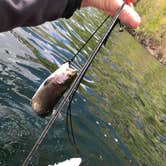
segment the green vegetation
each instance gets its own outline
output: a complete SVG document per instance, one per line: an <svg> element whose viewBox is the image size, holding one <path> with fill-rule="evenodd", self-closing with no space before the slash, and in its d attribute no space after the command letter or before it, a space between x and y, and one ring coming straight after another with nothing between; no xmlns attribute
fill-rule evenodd
<svg viewBox="0 0 166 166"><path fill-rule="evenodd" d="M111 123L123 140L125 144L138 164L139 165L158 165L165 166L165 151L166 147L165 142L166 135L165 130L165 122L160 119L164 119L166 104L166 86L165 67L163 66L150 56L147 51L132 38L125 31L119 34L118 29L115 29L104 48L100 50L87 74L91 75L93 77L95 84L91 85L85 82L83 82L91 88L103 98L104 102L94 96L89 93L88 101L93 101L98 107L102 108L102 112L108 112L109 116L105 116L101 113L97 112L96 115L100 117L98 118ZM145 24L143 20L142 26L137 30L139 33L146 34L149 38L153 36L153 32L157 36L157 30L151 31L147 29L143 31ZM94 48L98 41L99 40L92 40L85 49L84 57L86 57L90 51L88 48ZM92 25L93 28L100 24L101 20L93 18ZM89 35L87 32L81 31L81 35L86 39ZM100 32L96 36L101 36L105 30L105 27L100 29ZM87 96L87 92L80 88L81 93ZM83 24L85 27L89 25L87 19ZM73 24L72 28L76 31L76 25ZM97 17L99 14L93 10ZM107 143L107 146L114 146L111 144ZM145 5L144 3L140 2L139 5ZM76 14L74 19L78 19ZM88 109L92 111L92 107ZM88 18L85 12L84 15ZM140 6L137 5L138 10ZM153 39L157 39L157 37Z"/></svg>
<svg viewBox="0 0 166 166"><path fill-rule="evenodd" d="M165 94L166 96L165 85L166 80L165 73L165 67L159 64L155 59L148 55L147 51L143 49L131 38L124 32L120 34L120 38L112 36L114 41L109 40L105 49L103 49L96 59L90 72L93 73L97 73L98 79L100 81L96 81L96 91L110 104L103 104L103 110L111 112L111 121L109 116L108 119L117 131L138 163L138 165L159 165L164 166L165 150L166 146L164 141L166 136L164 123L160 119L165 113L166 103ZM109 54L107 50L111 50ZM106 117L102 118L106 120Z"/></svg>
<svg viewBox="0 0 166 166"><path fill-rule="evenodd" d="M161 37L166 36L166 1L164 0L154 0L148 1L150 0L145 0L143 1L139 1L136 6L136 10L138 11L142 18L142 23L139 29L138 28L138 32L143 32L144 34L154 38L155 40L160 41L161 39Z"/></svg>
<svg viewBox="0 0 166 166"><path fill-rule="evenodd" d="M140 27L136 30L137 34L136 35L137 39L143 43L144 45L150 49L152 54L162 62L165 64L166 64L166 1L164 0L145 0L141 1L139 0L136 6L136 10L138 11L142 18L142 23Z"/></svg>

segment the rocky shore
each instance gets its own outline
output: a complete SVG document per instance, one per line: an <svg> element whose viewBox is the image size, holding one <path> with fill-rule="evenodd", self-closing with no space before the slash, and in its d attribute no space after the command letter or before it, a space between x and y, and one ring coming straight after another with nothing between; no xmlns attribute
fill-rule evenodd
<svg viewBox="0 0 166 166"><path fill-rule="evenodd" d="M143 34L143 32L138 32L134 30L127 28L126 30L137 40L142 44L144 48L145 48L149 51L151 55L155 57L156 59L160 61L160 63L166 66L166 37L161 37L160 42L155 39L156 38L150 37L148 36Z"/></svg>
<svg viewBox="0 0 166 166"><path fill-rule="evenodd" d="M137 0L138 3L137 3L135 8L141 16L142 20L141 26L137 29L135 30L127 29L129 33L135 37L153 56L163 64L166 65L166 1L164 0L150 0L152 1L147 0L141 1L142 0Z"/></svg>

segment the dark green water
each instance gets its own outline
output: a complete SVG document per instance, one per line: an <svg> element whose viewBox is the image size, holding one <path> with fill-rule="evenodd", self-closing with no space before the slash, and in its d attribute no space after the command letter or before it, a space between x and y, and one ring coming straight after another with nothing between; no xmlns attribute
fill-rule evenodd
<svg viewBox="0 0 166 166"><path fill-rule="evenodd" d="M72 157L81 157L83 161L82 165L86 166L137 165L155 165L164 166L166 158L166 68L160 64L153 58L131 36L125 32L120 33L115 29L108 41L107 45L101 49L87 73L72 103L72 110L73 126L75 135L81 154L77 154L74 147L70 143L67 134L65 121L59 118L52 127L47 136L32 159L30 165L39 166L44 166L65 160ZM69 20L62 20L50 23L34 28L18 28L11 32L0 34L0 122L0 165L5 166L16 166L21 165L50 118L42 119L32 112L30 101L37 88L48 75L67 59L72 57L101 22L105 16L95 10L86 10L83 14L77 13ZM79 55L75 63L77 69L82 66L102 35L108 23L106 24ZM65 120L66 114L64 109L62 113Z"/></svg>

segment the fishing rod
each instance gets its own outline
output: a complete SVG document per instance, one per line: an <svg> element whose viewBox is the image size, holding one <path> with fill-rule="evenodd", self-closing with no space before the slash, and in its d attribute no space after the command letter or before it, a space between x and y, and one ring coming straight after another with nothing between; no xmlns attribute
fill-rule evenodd
<svg viewBox="0 0 166 166"><path fill-rule="evenodd" d="M118 18L125 4L124 2L122 5L117 11L115 15L111 21L111 23L110 25L98 43L94 50L91 54L84 66L82 68L77 76L71 85L69 89L64 95L64 97L60 103L58 107L56 112L53 112L53 113L49 121L43 131L39 137L28 155L23 164L23 166L28 166L28 164L31 160L34 153L35 153L39 146L41 144L49 130L52 126L57 118L59 114L65 105L67 100L68 102L70 97L76 90L77 90L78 86L85 74L92 62L98 52L104 43L110 33L113 29L117 23Z"/></svg>

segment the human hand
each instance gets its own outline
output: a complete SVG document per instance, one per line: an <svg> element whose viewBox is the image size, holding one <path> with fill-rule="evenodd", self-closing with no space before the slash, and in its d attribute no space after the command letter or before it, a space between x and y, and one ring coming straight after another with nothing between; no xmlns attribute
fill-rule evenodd
<svg viewBox="0 0 166 166"><path fill-rule="evenodd" d="M114 16L114 15L118 9L123 3L123 0L87 0L83 0L81 6L84 7L94 7L102 10L108 14L112 16ZM119 18L123 24L125 24L131 27L132 28L136 28L140 25L141 19L137 12L133 9L132 4L136 2L136 0L124 0L126 3L126 4L123 9L119 17Z"/></svg>

